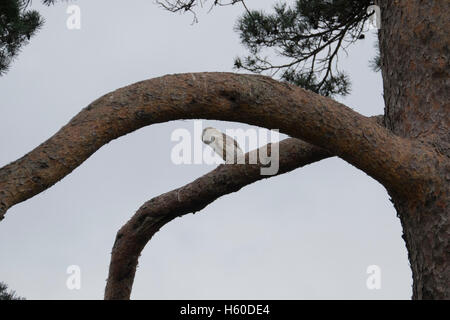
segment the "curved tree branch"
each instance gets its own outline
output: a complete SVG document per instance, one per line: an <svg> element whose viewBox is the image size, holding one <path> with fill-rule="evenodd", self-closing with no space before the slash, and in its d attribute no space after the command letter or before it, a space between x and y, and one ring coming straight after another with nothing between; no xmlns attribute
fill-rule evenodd
<svg viewBox="0 0 450 320"><path fill-rule="evenodd" d="M238 191L242 188L257 181L271 177L259 174L262 166L260 163L252 165L248 164L242 165L222 165L212 171L189 184L154 198L142 205L129 221L117 232L111 255L111 259L105 294L105 300L126 300L130 297L140 254L156 232L163 226L174 219L189 213L198 212L222 196ZM328 158L333 156L328 151L294 138L289 138L278 143L279 157L279 169L277 175L283 174L315 162ZM258 159L259 150L253 150L245 155L245 163L249 163L248 159ZM376 123L383 125L384 116L370 117ZM268 148L262 154L270 154L273 144L268 144L260 149Z"/></svg>
<svg viewBox="0 0 450 320"><path fill-rule="evenodd" d="M239 190L245 186L268 177L260 174L261 164L221 165L214 170L192 182L182 187L156 197L142 205L130 220L118 231L112 252L108 278L105 293L105 300L129 300L134 279L139 256L146 245L157 231L163 226L172 220L183 215L199 211L222 196ZM328 151L294 138L289 138L279 143L279 175L332 156ZM246 154L247 161L252 153L258 154L258 149ZM266 146L271 149L272 145Z"/></svg>
<svg viewBox="0 0 450 320"><path fill-rule="evenodd" d="M109 93L90 104L48 140L20 159L0 169L0 219L4 216L6 210L15 204L24 201L48 188L71 172L96 151L110 141L147 125L180 119L195 119L199 118L243 122L271 129L275 128L293 137L299 138L325 149L352 164L380 182L390 191L400 194L407 194L416 190L415 185L433 176L434 164L440 158L435 155L434 150L421 143L396 136L370 119L333 100L295 86L279 82L265 76L227 73L198 73L171 75L139 82Z"/></svg>

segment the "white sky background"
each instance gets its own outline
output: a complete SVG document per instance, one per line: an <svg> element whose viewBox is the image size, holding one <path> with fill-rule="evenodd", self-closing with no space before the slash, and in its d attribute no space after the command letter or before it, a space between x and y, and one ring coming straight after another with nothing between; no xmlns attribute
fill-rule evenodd
<svg viewBox="0 0 450 320"><path fill-rule="evenodd" d="M177 219L161 229L142 253L132 295L135 299L410 299L412 281L400 224L385 189L370 177L335 157L283 175L253 184L236 193L221 198L199 213ZM81 7L82 30L67 30L66 2L48 8L32 3L46 18L45 26L24 49L7 74L0 78L0 167L15 160L46 140L85 106L107 92L138 81L172 73L211 71L232 71L233 57L246 53L233 29L242 6L218 8L207 14L205 9L199 13L199 24L191 25L192 16L168 13L149 0L123 1L79 0L74 3ZM170 141L170 134L177 128L193 129L193 121L177 121L147 127L112 142L102 148L71 174L48 190L10 209L0 225L0 279L27 299L102 299L115 234L141 204L153 197L188 183L216 167L205 165L174 165L169 156L175 143ZM351 96L340 100L364 115L375 115L383 112L381 74L370 71L368 61L375 55L373 35L352 47L348 57L341 56L340 65L349 72L353 83ZM366 268L374 263L382 269L382 290L368 290ZM66 268L70 265L80 265L82 274L81 290L68 290ZM213 126L223 129L249 126L224 122L205 121L204 126ZM274 1L248 0L249 8L270 8Z"/></svg>

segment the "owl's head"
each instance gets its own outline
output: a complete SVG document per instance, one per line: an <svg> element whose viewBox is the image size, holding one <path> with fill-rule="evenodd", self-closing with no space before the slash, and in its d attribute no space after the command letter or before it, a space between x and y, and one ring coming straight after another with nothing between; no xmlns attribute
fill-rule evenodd
<svg viewBox="0 0 450 320"><path fill-rule="evenodd" d="M216 129L212 127L208 127L204 129L202 133L202 140L205 144L209 144L215 141L217 137L222 135L222 133Z"/></svg>

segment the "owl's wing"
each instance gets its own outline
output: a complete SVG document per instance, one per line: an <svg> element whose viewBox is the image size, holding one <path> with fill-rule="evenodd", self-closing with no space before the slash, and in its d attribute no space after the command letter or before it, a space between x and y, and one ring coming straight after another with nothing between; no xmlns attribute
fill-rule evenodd
<svg viewBox="0 0 450 320"><path fill-rule="evenodd" d="M235 140L228 136L224 134L223 136L224 136L223 140L225 140L225 155L224 159L226 163L230 163L234 164L238 163L238 159L243 156L243 154L242 150L236 140Z"/></svg>
<svg viewBox="0 0 450 320"><path fill-rule="evenodd" d="M241 163L237 161L243 156L242 150L236 140L214 128L207 128L205 132L202 137L203 141L213 149L215 153L219 155L226 163L230 164Z"/></svg>
<svg viewBox="0 0 450 320"><path fill-rule="evenodd" d="M225 149L225 145L224 138L222 133L218 133L220 134L215 135L215 139L213 143L211 144L213 149L221 158L225 160L225 156L226 154Z"/></svg>

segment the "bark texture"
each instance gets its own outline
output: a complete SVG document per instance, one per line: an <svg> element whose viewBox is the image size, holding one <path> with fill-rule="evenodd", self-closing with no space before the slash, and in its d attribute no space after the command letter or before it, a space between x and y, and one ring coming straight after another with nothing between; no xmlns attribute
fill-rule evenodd
<svg viewBox="0 0 450 320"><path fill-rule="evenodd" d="M282 83L267 77L255 75L241 75L230 73L199 73L171 75L139 82L112 92L91 103L51 138L20 159L0 169L0 219L8 208L41 192L54 184L72 171L103 145L114 139L147 125L173 120L203 118L242 122L268 128L274 128L293 137L301 139L325 149L347 161L376 179L387 188L401 194L410 195L423 191L420 187L435 174L439 159L434 149L422 143L399 137L370 119L333 100L295 86Z"/></svg>
<svg viewBox="0 0 450 320"><path fill-rule="evenodd" d="M382 28L379 33L384 87L386 126L399 136L421 141L434 147L441 156L442 164L436 166L438 171L436 176L422 187L428 191L421 197L405 197L390 191L395 206L402 223L405 240L413 273L413 299L450 299L450 248L449 244L450 232L449 208L450 200L450 113L449 60L450 0L430 1L409 0L401 1L379 0L382 16Z"/></svg>

